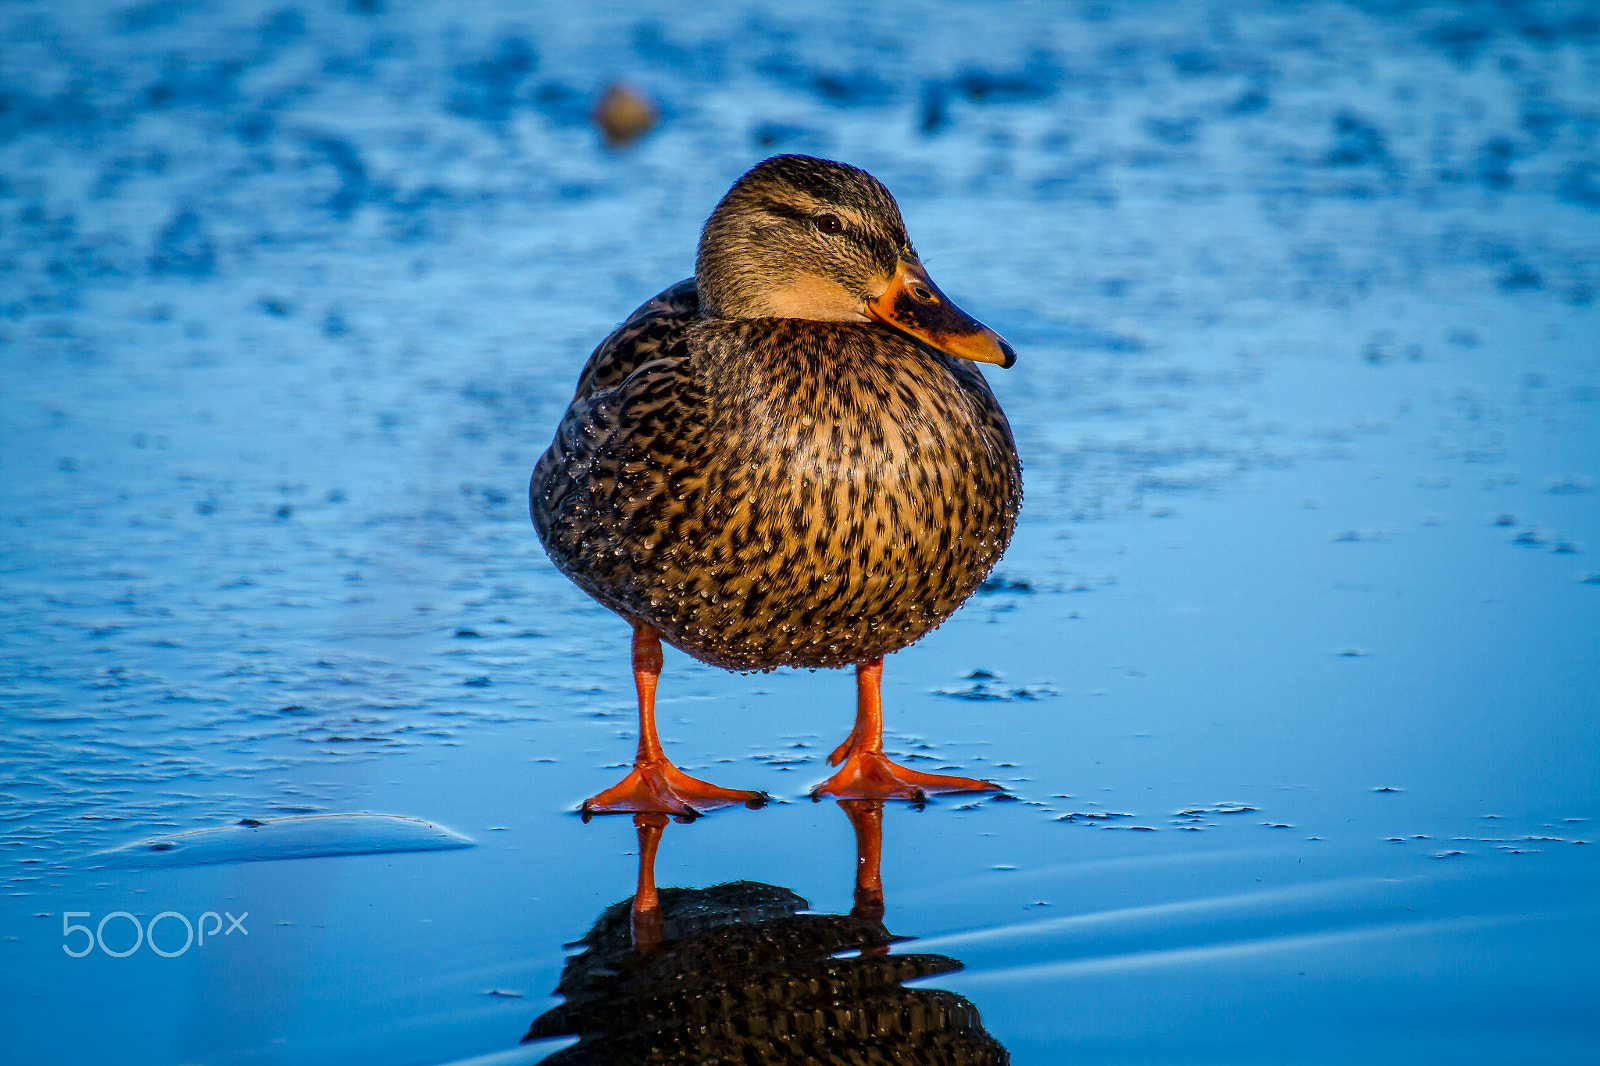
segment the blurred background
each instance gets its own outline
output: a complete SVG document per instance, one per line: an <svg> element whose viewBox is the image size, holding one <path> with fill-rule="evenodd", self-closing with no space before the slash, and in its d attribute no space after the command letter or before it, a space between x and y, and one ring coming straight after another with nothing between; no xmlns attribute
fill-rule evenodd
<svg viewBox="0 0 1600 1066"><path fill-rule="evenodd" d="M359 0L339 4L11 1L0 10L0 1010L16 1060L87 1061L536 1061L556 1045L516 1045L547 1008L570 942L633 887L636 840L625 818L582 825L570 811L633 753L625 627L550 568L529 526L523 494L590 349L640 302L691 272L699 225L739 173L779 151L844 159L886 182L938 284L1018 348L1017 367L987 374L1015 427L1028 493L1018 537L997 574L953 621L887 665L890 748L997 776L1019 797L885 812L886 924L966 963L933 981L970 999L1014 1062L1593 1062L1598 891L1591 839L1600 756L1600 497L1600 16L1591 2L536 4ZM688 769L797 801L851 719L847 674L725 675L670 652L662 687L664 739ZM791 802L666 830L661 883L771 882L827 913L850 909L852 826L833 806ZM368 856L104 869L97 851L239 820L351 811L419 816L467 835L475 848ZM62 912L197 913L248 908L252 939L173 957L62 954Z"/></svg>

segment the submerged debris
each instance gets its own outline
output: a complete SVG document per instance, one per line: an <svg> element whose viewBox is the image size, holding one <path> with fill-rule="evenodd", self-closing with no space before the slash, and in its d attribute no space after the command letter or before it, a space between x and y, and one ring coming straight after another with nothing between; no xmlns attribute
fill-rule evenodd
<svg viewBox="0 0 1600 1066"><path fill-rule="evenodd" d="M654 101L642 93L620 82L614 82L604 90L593 109L592 118L612 148L621 148L631 145L653 129L659 118L659 110Z"/></svg>

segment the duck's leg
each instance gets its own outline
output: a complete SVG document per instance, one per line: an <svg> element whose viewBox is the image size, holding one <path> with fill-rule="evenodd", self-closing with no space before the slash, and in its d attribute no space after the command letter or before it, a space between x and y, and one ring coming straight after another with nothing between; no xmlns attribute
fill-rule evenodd
<svg viewBox="0 0 1600 1066"><path fill-rule="evenodd" d="M829 765L844 763L831 778L811 790L812 797L828 796L873 799L921 799L929 792L1000 790L1001 786L985 780L960 776L925 773L894 763L883 752L881 686L882 661L881 657L857 665L857 718L850 737L829 756Z"/></svg>
<svg viewBox="0 0 1600 1066"><path fill-rule="evenodd" d="M632 642L632 663L638 696L639 742L634 767L622 781L585 801L581 808L584 814L615 813L654 813L694 816L705 810L738 803L757 808L767 800L764 792L723 788L688 775L671 763L662 750L655 725L655 693L664 658L658 633L647 625L636 625Z"/></svg>

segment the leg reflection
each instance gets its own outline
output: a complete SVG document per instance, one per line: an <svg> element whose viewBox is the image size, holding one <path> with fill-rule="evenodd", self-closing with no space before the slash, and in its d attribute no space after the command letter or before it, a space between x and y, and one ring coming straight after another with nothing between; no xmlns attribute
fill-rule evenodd
<svg viewBox="0 0 1600 1066"><path fill-rule="evenodd" d="M630 928L632 946L636 951L647 952L659 946L663 938L663 921L654 872L655 858L662 834L669 820L666 814L639 814L634 816L639 846L639 864L636 891L632 900Z"/></svg>
<svg viewBox="0 0 1600 1066"><path fill-rule="evenodd" d="M881 800L844 799L837 801L849 818L855 833L857 852L852 916L881 922L885 912L884 897L881 876L882 822L884 804Z"/></svg>

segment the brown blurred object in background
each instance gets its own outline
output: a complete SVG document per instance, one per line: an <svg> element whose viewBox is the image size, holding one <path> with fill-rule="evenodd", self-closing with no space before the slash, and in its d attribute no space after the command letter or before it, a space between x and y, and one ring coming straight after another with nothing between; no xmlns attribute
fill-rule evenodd
<svg viewBox="0 0 1600 1066"><path fill-rule="evenodd" d="M613 82L605 90L597 102L592 113L594 121L606 138L608 145L615 148L631 145L655 126L659 116L658 108L652 99L619 82Z"/></svg>

